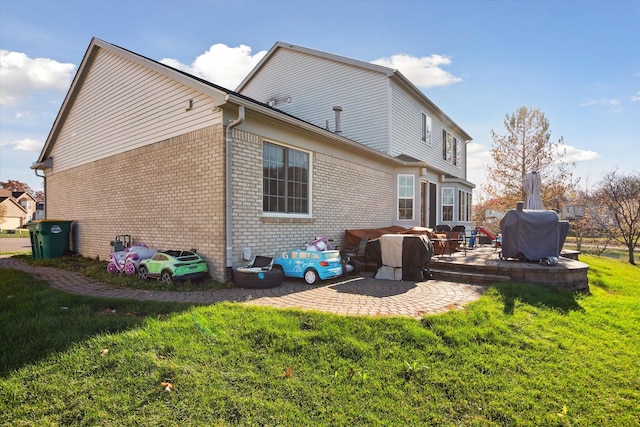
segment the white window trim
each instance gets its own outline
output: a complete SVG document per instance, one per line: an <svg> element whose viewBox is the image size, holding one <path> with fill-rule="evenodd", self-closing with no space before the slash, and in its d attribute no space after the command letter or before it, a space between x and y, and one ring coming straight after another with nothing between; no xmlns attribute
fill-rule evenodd
<svg viewBox="0 0 640 427"><path fill-rule="evenodd" d="M262 198L260 203L262 215L262 217L269 218L297 218L308 219L313 217L313 172L313 152L291 145L263 138L262 143L266 142L270 144L283 147L287 149L291 149L308 154L309 166L308 214L273 212L264 212L262 204ZM260 174L262 182L264 178L262 170ZM260 164L261 170L263 166L262 161ZM263 183L260 188L264 191L262 187Z"/></svg>
<svg viewBox="0 0 640 427"><path fill-rule="evenodd" d="M421 140L428 145L432 146L432 120L430 115L423 111L421 113Z"/></svg>
<svg viewBox="0 0 640 427"><path fill-rule="evenodd" d="M470 205L472 202L472 193L466 190L458 189L458 210L457 208L458 216L457 221L462 222L471 222L471 209Z"/></svg>
<svg viewBox="0 0 640 427"><path fill-rule="evenodd" d="M462 150L463 149L462 140L457 137L447 129L443 129L443 138L442 157L444 161L460 169L462 168L463 159L463 155Z"/></svg>
<svg viewBox="0 0 640 427"><path fill-rule="evenodd" d="M397 206L396 213L398 221L414 221L415 217L415 212L416 208L415 199L416 199L415 194L416 189L415 182L415 175L411 174L398 174L397 179ZM412 192L411 197L403 196L400 195L400 181L401 177L410 177L411 179ZM412 200L411 218L400 218L400 214L399 201L402 200Z"/></svg>
<svg viewBox="0 0 640 427"><path fill-rule="evenodd" d="M441 187L440 220L442 222L454 222L456 214L455 205L455 197L456 195L454 187ZM449 220L444 220L444 206L452 206L452 218ZM451 191L452 199L452 204L445 204L445 190Z"/></svg>

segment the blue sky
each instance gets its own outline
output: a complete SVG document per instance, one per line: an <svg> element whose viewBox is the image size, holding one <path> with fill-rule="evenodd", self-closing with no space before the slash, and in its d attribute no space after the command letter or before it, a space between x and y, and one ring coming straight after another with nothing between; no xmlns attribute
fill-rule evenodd
<svg viewBox="0 0 640 427"><path fill-rule="evenodd" d="M175 66L233 89L277 40L364 61L381 63L399 70L424 91L426 95L474 138L469 147L468 179L479 186L486 180L484 165L490 162L491 130L504 134L503 119L521 106L542 109L550 123L553 141L563 138L569 159L577 162L576 174L582 178L582 186L593 186L605 173L615 168L624 173L640 171L640 0L580 1L576 0L500 1L266 1L181 1L159 0L65 1L0 0L0 180L16 179L42 190L41 180L28 168L37 158L87 46L93 36L151 58Z"/></svg>

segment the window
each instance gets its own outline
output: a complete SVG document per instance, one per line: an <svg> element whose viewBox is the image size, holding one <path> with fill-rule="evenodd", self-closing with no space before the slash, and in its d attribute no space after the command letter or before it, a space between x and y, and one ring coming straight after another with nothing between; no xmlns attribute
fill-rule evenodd
<svg viewBox="0 0 640 427"><path fill-rule="evenodd" d="M290 214L309 214L309 192L310 188L309 179L309 154L304 152L266 142L263 142L263 212Z"/></svg>
<svg viewBox="0 0 640 427"><path fill-rule="evenodd" d="M414 199L414 175L398 175L398 220L411 220L415 217L413 215Z"/></svg>
<svg viewBox="0 0 640 427"><path fill-rule="evenodd" d="M453 221L454 205L454 188L442 188L442 216L441 220L451 222Z"/></svg>
<svg viewBox="0 0 640 427"><path fill-rule="evenodd" d="M443 147L442 156L443 160L456 166L461 166L462 150L461 141L453 136L453 135L446 130L443 129Z"/></svg>
<svg viewBox="0 0 640 427"><path fill-rule="evenodd" d="M431 117L424 113L421 113L421 128L422 132L421 133L421 137L422 141L423 141L430 145L431 143Z"/></svg>
<svg viewBox="0 0 640 427"><path fill-rule="evenodd" d="M471 221L472 201L472 193L461 190L458 190L458 210L459 208L458 217L458 221Z"/></svg>
<svg viewBox="0 0 640 427"><path fill-rule="evenodd" d="M443 129L443 136L442 140L443 146L442 156L443 160L444 160L450 163L452 158L452 148L453 138L451 134L447 131Z"/></svg>

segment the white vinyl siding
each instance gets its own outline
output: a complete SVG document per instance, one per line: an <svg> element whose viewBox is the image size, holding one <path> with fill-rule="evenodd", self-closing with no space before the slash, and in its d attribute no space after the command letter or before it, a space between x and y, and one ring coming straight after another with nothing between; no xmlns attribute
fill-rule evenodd
<svg viewBox="0 0 640 427"><path fill-rule="evenodd" d="M401 87L392 82L392 88L391 155L396 156L403 154L408 155L417 159L431 164L435 167L455 177L464 178L461 167L443 159L442 141L444 125L435 113L425 108L418 98L412 96ZM426 114L430 122L431 133L429 145L422 141L422 114ZM462 143L459 143L458 161L460 165L463 157Z"/></svg>
<svg viewBox="0 0 640 427"><path fill-rule="evenodd" d="M101 159L209 126L214 123L213 100L180 83L112 53L100 49L65 120L51 154L54 159L54 170L60 171ZM185 108L189 99L193 99L193 108L189 112Z"/></svg>
<svg viewBox="0 0 640 427"><path fill-rule="evenodd" d="M279 102L275 107L324 129L328 120L330 131L335 131L335 119L334 106L341 106L343 110L341 114L341 128L343 136L357 141L380 151L386 152L388 148L388 78L383 74L308 54L279 48L255 77L242 89L241 93L266 104L272 99L284 100L290 97L292 102Z"/></svg>

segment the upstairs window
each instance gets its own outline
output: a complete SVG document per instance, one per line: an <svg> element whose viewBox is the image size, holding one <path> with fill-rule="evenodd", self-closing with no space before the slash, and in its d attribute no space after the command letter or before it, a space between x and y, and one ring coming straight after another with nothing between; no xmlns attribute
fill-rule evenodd
<svg viewBox="0 0 640 427"><path fill-rule="evenodd" d="M453 136L453 135L446 130L443 129L442 148L442 156L443 160L456 166L461 166L462 150L461 141Z"/></svg>
<svg viewBox="0 0 640 427"><path fill-rule="evenodd" d="M289 214L309 214L310 187L309 182L309 153L269 143L263 141L263 212Z"/></svg>
<svg viewBox="0 0 640 427"><path fill-rule="evenodd" d="M431 117L424 113L424 112L422 113L421 114L421 139L428 144L431 145Z"/></svg>

